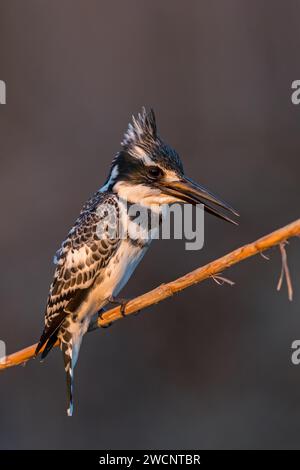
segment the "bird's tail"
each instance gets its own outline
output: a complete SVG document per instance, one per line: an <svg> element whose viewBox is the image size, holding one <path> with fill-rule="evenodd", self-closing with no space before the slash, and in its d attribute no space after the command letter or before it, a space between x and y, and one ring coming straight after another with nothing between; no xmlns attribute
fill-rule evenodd
<svg viewBox="0 0 300 470"><path fill-rule="evenodd" d="M74 370L77 360L82 339L82 337L86 330L78 323L69 321L66 317L66 313L64 311L53 320L50 326L45 328L35 352L37 356L44 346L41 358L44 359L53 347L57 339L59 340L60 348L63 352L64 364L66 374L67 388L67 401L68 405L67 412L68 416L72 416L73 410L73 388Z"/></svg>
<svg viewBox="0 0 300 470"><path fill-rule="evenodd" d="M68 416L72 416L73 412L73 386L74 366L72 358L73 348L73 341L72 337L68 342L60 341L60 347L63 353L64 365L65 370L66 374L67 394L67 412Z"/></svg>
<svg viewBox="0 0 300 470"><path fill-rule="evenodd" d="M82 339L82 332L78 328L76 332L71 332L67 327L61 329L59 336L60 344L60 349L62 350L64 362L64 366L66 374L67 394L67 412L68 416L72 416L73 412L73 390L74 374L74 370L77 360Z"/></svg>

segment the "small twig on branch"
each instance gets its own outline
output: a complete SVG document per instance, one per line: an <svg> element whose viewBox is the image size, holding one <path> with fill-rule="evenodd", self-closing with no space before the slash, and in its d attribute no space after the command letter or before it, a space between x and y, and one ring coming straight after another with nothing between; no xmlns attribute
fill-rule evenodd
<svg viewBox="0 0 300 470"><path fill-rule="evenodd" d="M290 237L300 236L300 218L290 224L275 231L249 244L247 244L202 267L196 269L188 274L166 284L163 284L156 288L148 292L129 301L126 305L124 313L126 317L161 301L186 288L211 277L217 278L219 274L229 267L268 249L274 246L281 245ZM0 370L24 363L33 357L37 345L35 344L10 355L0 362ZM123 317L121 311L121 307L116 307L105 312L98 319L97 324L90 329L103 327ZM286 254L285 249L280 248L283 255L283 267L288 285L289 293L291 299L291 288L290 277L286 262Z"/></svg>
<svg viewBox="0 0 300 470"><path fill-rule="evenodd" d="M287 261L287 255L285 247L286 241L282 241L279 245L282 261L282 265L281 272L277 287L277 291L281 291L280 290L282 286L284 276L286 281L288 292L288 297L291 302L293 298L293 291L291 278L289 269Z"/></svg>
<svg viewBox="0 0 300 470"><path fill-rule="evenodd" d="M260 252L260 254L262 257L263 258L268 261L270 260L269 256L266 255L262 252Z"/></svg>
<svg viewBox="0 0 300 470"><path fill-rule="evenodd" d="M235 284L235 282L234 282L229 279L224 277L217 274L218 275L213 275L211 276L214 281L219 285L228 284L231 286L234 286Z"/></svg>

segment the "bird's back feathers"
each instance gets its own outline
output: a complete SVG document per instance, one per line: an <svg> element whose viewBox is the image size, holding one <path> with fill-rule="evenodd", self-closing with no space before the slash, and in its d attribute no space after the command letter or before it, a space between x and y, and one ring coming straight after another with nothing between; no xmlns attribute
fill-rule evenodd
<svg viewBox="0 0 300 470"><path fill-rule="evenodd" d="M101 277L101 273L107 265L113 254L117 249L120 242L117 231L112 238L110 230L117 228L109 226L112 222L108 212L112 210L116 211L116 219L119 211L118 201L115 195L98 191L85 205L68 236L56 254L55 260L56 268L53 281L51 285L45 315L45 327L36 350L36 356L45 345L42 358L46 357L58 339L63 353L67 378L68 400L68 414L72 415L72 390L73 372L81 342L82 337L88 326L85 322L85 315L90 312L82 312L81 308L93 288L95 281Z"/></svg>

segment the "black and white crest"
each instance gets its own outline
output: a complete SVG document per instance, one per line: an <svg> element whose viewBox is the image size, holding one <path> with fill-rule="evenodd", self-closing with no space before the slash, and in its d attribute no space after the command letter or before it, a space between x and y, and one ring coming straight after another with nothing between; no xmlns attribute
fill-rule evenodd
<svg viewBox="0 0 300 470"><path fill-rule="evenodd" d="M167 168L176 169L181 172L183 172L182 163L179 156L176 151L161 139L158 133L155 115L152 108L148 113L143 106L142 112L137 115L137 117L132 116L132 121L128 126L121 144L125 152L138 159L142 159L145 165L152 165L156 163L160 163ZM114 164L117 160L117 156L113 163Z"/></svg>
<svg viewBox="0 0 300 470"><path fill-rule="evenodd" d="M134 151L136 146L148 151L156 144L157 136L157 131L155 115L152 108L147 114L145 107L142 108L142 113L139 113L137 117L132 116L132 123L129 123L127 131L126 131L121 145L129 150Z"/></svg>

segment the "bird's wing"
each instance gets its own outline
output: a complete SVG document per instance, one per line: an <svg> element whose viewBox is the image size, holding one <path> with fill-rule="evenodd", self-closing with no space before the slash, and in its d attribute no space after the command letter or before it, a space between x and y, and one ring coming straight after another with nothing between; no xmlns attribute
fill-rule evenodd
<svg viewBox="0 0 300 470"><path fill-rule="evenodd" d="M119 214L119 206L115 195L104 193L97 193L89 202L81 212L73 227L57 253L54 260L56 267L53 281L51 285L45 315L45 328L38 347L37 353L41 348L58 331L66 316L75 310L84 299L97 277L105 267L113 254L118 248L120 241L117 221Z"/></svg>

